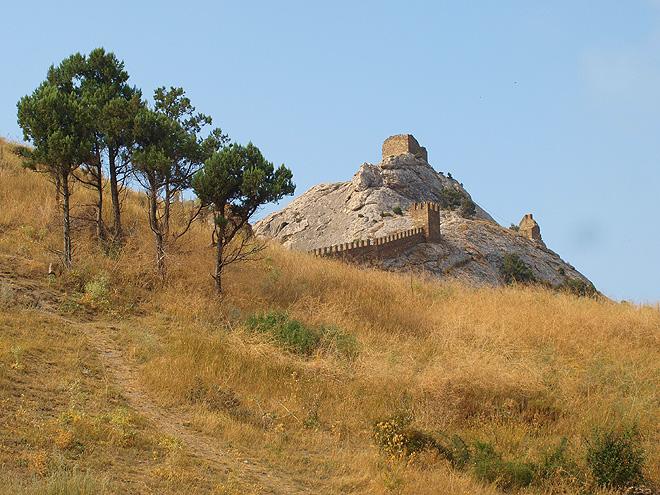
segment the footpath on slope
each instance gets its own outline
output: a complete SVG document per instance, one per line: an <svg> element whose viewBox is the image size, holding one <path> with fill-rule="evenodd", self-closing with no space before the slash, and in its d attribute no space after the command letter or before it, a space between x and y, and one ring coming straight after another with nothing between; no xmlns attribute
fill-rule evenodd
<svg viewBox="0 0 660 495"><path fill-rule="evenodd" d="M117 332L110 325L78 324L97 350L112 382L119 386L122 394L132 408L156 425L160 431L183 442L193 455L211 461L224 473L232 473L242 482L259 486L262 493L273 494L295 494L314 493L299 483L282 475L261 467L253 461L233 450L221 448L216 444L217 440L190 428L184 414L159 407L141 390L137 369L123 357L121 350L111 337L111 332Z"/></svg>
<svg viewBox="0 0 660 495"><path fill-rule="evenodd" d="M260 465L257 461L249 458L235 449L218 445L219 440L191 428L183 412L163 408L154 403L140 385L139 370L123 354L119 345L113 338L119 330L109 323L100 321L79 322L61 315L56 308L61 295L45 283L40 283L14 269L14 263L24 261L12 256L0 255L0 282L14 292L18 298L37 311L60 320L80 330L98 354L109 381L116 386L131 408L144 417L160 432L181 441L193 457L201 458L215 466L218 474L231 474L232 478L251 486L258 487L259 493L278 495L319 493L319 486L312 488L302 480L297 480L288 475Z"/></svg>

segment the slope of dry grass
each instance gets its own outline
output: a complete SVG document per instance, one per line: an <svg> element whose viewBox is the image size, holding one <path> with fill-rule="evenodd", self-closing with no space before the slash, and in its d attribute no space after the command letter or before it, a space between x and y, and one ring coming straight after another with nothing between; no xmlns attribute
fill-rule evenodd
<svg viewBox="0 0 660 495"><path fill-rule="evenodd" d="M645 474L650 483L660 483L659 415L657 388L660 376L659 309L585 299L534 288L484 289L355 267L270 247L261 260L231 268L226 275L226 295L220 300L212 294L210 234L201 222L168 252L169 279L162 289L153 277L152 248L143 205L135 192L127 198L124 216L131 237L121 253L105 254L93 239L86 203L92 203L88 191L76 189L75 271L48 282L46 269L59 247L59 218L51 185L35 173L20 170L17 160L0 144L0 253L5 281L0 293L4 305L0 346L0 391L23 395L31 404L11 399L3 406L5 417L0 423L0 464L11 476L6 482L28 493L43 493L65 473L75 484L94 483L113 493L130 488L149 493L178 493L185 486L221 493L278 492L276 483L252 485L238 472L208 474L215 484L196 481L191 454L182 446L175 467L164 452L158 421L141 421L141 410L122 400L122 384L93 374L81 376L80 366L90 369L100 366L93 341L77 326L51 323L43 313L48 309L78 323L91 321L114 333L127 363L139 370L140 387L156 406L182 416L191 432L240 452L263 469L291 479L311 493L443 493L498 494L497 485L478 480L473 469L453 469L446 461L426 453L405 462L381 455L373 443L373 423L403 412L414 418L411 427L440 437L458 435L469 444L489 441L506 460L536 463L565 437L577 476L551 476L519 490L523 493L576 493L593 485L583 458L593 428L637 424L646 453ZM360 352L353 358L321 349L305 357L282 349L276 342L246 327L248 316L273 310L285 312L311 329L332 325L355 337ZM92 418L113 416L119 407L128 415L138 443L123 446L101 420L72 434L87 447L74 456L58 431L73 401ZM131 471L131 455L138 459L152 449L158 452L148 470ZM52 413L38 409L55 395L68 404L51 404ZM83 402L75 402L81 388L65 389L69 381L86 390ZM43 468L34 469L33 455L43 456ZM44 380L45 369L59 370L57 376ZM44 424L52 425L45 435L35 433ZM117 456L128 460L105 468Z"/></svg>

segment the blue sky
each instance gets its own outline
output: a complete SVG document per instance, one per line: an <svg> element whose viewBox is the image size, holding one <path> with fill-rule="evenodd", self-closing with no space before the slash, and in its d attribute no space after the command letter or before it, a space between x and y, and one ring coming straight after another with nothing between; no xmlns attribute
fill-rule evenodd
<svg viewBox="0 0 660 495"><path fill-rule="evenodd" d="M0 135L21 139L15 116L15 101L33 90L44 77L47 67L72 53L102 46L124 59L134 83L149 94L160 85L183 86L199 110L209 114L238 142L254 141L272 161L292 167L299 194L318 182L348 180L363 161L378 162L382 139L394 133L411 132L429 151L429 160L436 169L452 173L501 224L517 223L525 212L534 212L547 244L593 280L597 287L611 297L645 302L660 301L660 231L657 218L660 203L660 0L518 1L288 1L133 1L93 2L63 1L4 2L0 45L3 49L0 83Z"/></svg>

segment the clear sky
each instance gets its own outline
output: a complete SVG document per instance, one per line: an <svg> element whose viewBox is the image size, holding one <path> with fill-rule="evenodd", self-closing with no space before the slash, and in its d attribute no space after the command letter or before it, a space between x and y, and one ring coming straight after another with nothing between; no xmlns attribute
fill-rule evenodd
<svg viewBox="0 0 660 495"><path fill-rule="evenodd" d="M642 302L660 300L660 165L660 0L448 1L176 1L4 1L2 8L0 91L0 135L19 140L15 103L43 80L47 67L72 53L103 46L124 60L134 83L149 94L160 85L183 86L199 110L209 114L236 142L254 141L272 161L292 167L299 195L315 183L348 180L363 161L378 162L382 140L394 133L412 132L428 150L430 164L462 181L475 200L505 226L533 211L548 245L585 274L608 296Z"/></svg>

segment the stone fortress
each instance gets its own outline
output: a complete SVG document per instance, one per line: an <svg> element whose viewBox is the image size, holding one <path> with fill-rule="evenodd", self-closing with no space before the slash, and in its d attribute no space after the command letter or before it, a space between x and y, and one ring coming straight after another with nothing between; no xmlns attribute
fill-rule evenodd
<svg viewBox="0 0 660 495"><path fill-rule="evenodd" d="M315 249L309 252L315 256L339 258L349 261L364 262L396 257L419 244L428 242L435 243L442 242L440 215L441 207L437 202L414 202L408 209L406 213L413 221L415 228L372 239L356 240ZM428 162L427 150L410 134L399 134L387 138L382 145L382 160L409 153L418 159ZM520 222L518 233L545 248L541 238L540 227L531 214L526 214Z"/></svg>
<svg viewBox="0 0 660 495"><path fill-rule="evenodd" d="M374 266L391 271L421 271L436 277L457 279L472 284L498 286L506 283L501 274L506 255L515 255L530 268L537 280L555 287L561 287L570 280L580 280L591 285L591 281L544 244L539 225L532 214L525 214L519 224L508 228L500 224L472 198L462 184L448 173L439 172L429 163L426 149L410 134L399 134L387 138L382 144L382 156L377 163L363 162L348 181L316 184L283 208L268 215L254 224L254 232L257 237L274 240L286 248L309 253L315 256ZM463 209L463 202L467 197L474 205L473 209Z"/></svg>
<svg viewBox="0 0 660 495"><path fill-rule="evenodd" d="M428 163L428 156L426 148L419 145L418 141L411 134L400 134L388 137L384 142L382 146L382 156L383 160L391 156L396 156L410 153L416 157Z"/></svg>

